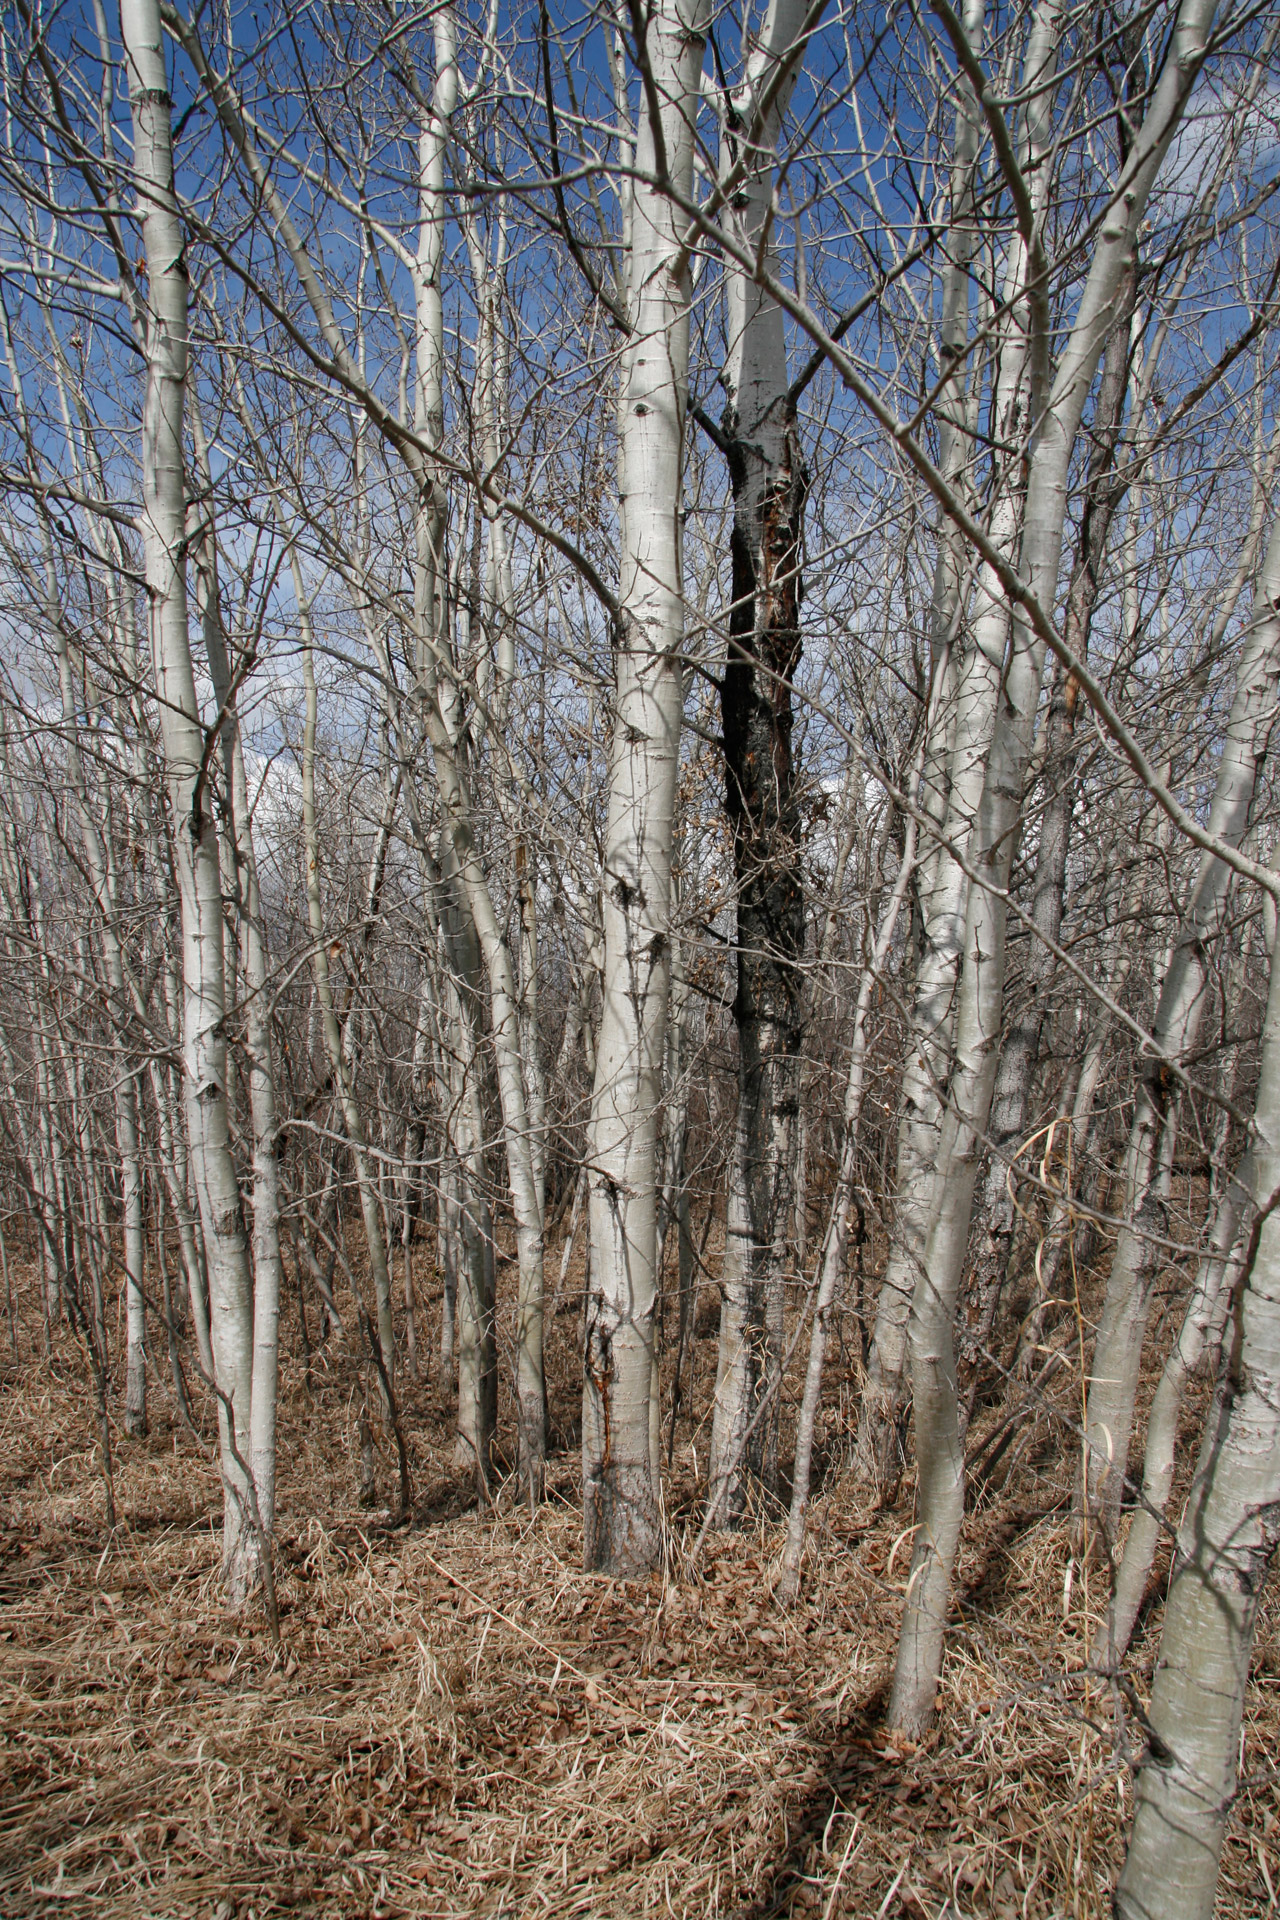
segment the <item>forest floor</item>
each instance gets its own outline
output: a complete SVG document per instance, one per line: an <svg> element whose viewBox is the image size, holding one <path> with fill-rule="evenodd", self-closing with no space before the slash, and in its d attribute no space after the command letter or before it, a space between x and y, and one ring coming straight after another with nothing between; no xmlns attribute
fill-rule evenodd
<svg viewBox="0 0 1280 1920"><path fill-rule="evenodd" d="M453 1411L437 1384L401 1383L416 1499L410 1528L358 1506L358 1397L335 1338L310 1371L291 1353L282 1380L278 1571L281 1653L274 1655L260 1610L235 1620L221 1606L218 1578L220 1492L211 1445L180 1422L166 1378L155 1377L150 1437L115 1441L116 1531L108 1533L86 1365L68 1332L44 1356L37 1323L21 1324L0 1413L0 1916L421 1916L836 1916L920 1920L1106 1915L1131 1795L1132 1705L1086 1669L1087 1631L1102 1580L1072 1557L1072 1453L1052 1419L1024 1419L994 1476L972 1487L936 1733L919 1749L893 1745L881 1725L910 1550L911 1480L892 1511L870 1512L841 1460L858 1361L847 1353L828 1370L828 1470L817 1497L801 1602L784 1612L769 1592L781 1521L764 1510L740 1534L710 1537L693 1565L714 1369L714 1332L699 1341L693 1423L680 1421L668 1483L669 1570L629 1586L580 1571L577 1312L556 1319L550 1342L553 1431L547 1503L532 1517L503 1491L479 1508L453 1461ZM1280 1885L1280 1608L1273 1582L1259 1637L1218 1913L1244 1918L1275 1912ZM1135 1701L1144 1698L1160 1622L1157 1592L1138 1631L1131 1662ZM974 1422L969 1451L977 1454L1013 1404L994 1403ZM386 1447L379 1468L386 1499L395 1480Z"/></svg>

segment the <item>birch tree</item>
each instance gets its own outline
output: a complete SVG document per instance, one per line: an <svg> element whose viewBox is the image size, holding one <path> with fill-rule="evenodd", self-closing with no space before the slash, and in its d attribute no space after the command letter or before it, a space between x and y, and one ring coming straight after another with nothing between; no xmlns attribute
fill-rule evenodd
<svg viewBox="0 0 1280 1920"><path fill-rule="evenodd" d="M603 872L603 999L589 1133L591 1280L586 1340L583 1434L584 1555L587 1567L620 1575L645 1572L661 1551L659 1425L655 1344L659 1108L670 968L671 861L682 700L683 579L682 482L688 379L690 263L680 202L690 197L702 57L710 14L701 0L664 1L647 20L636 52L642 83L628 256L628 332L620 368L619 506L621 551Z"/></svg>
<svg viewBox="0 0 1280 1920"><path fill-rule="evenodd" d="M1267 1003L1249 1179L1255 1219L1244 1255L1242 1282L1228 1335L1225 1388L1212 1407L1177 1544L1149 1709L1147 1741L1136 1784L1133 1826L1114 1902L1122 1920L1144 1920L1175 1911L1191 1920L1209 1920L1214 1910L1220 1851L1236 1781L1243 1707L1259 1606L1280 1535L1280 1255L1275 1209L1280 1187L1280 970L1273 962ZM1269 553L1254 612L1258 627L1274 629L1280 620L1280 599Z"/></svg>
<svg viewBox="0 0 1280 1920"><path fill-rule="evenodd" d="M939 1676L951 1572L963 1509L964 1473L955 1372L955 1312L969 1232L977 1165L993 1092L1002 999L1007 887L1015 819L1021 803L1043 666L1045 640L1015 615L1001 718L992 738L969 860L980 881L969 888L956 1019L955 1061L938 1151L939 1185L912 1310L912 1376L919 1472L918 1519L889 1715L892 1726L915 1735L931 1721ZM1200 67L1213 14L1212 0L1186 0L1139 132L1108 198L1121 215L1101 228L1074 322L1041 408L1033 391L1032 417L1040 422L1032 443L1020 552L1021 570L1039 609L1054 606L1071 453L1145 206Z"/></svg>
<svg viewBox="0 0 1280 1920"><path fill-rule="evenodd" d="M257 1557L256 1494L251 1482L254 1302L246 1237L227 1119L222 877L216 827L208 801L206 746L189 640L186 568L187 506L183 429L188 357L187 281L183 237L174 194L170 102L160 12L154 0L124 0L121 16L134 135L133 171L147 271L147 296L140 318L147 373L142 439L143 534L152 649L181 909L184 1103L209 1276L210 1308L225 1490L223 1564L232 1600L244 1598Z"/></svg>

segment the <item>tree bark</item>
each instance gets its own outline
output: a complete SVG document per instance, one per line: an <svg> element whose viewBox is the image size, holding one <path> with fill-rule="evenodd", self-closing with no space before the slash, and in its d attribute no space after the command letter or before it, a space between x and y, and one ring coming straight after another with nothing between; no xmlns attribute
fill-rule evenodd
<svg viewBox="0 0 1280 1920"><path fill-rule="evenodd" d="M917 1737L932 1721L940 1673L952 1567L963 1513L964 1470L955 1369L955 1312L969 1234L978 1160L990 1112L1001 1018L1008 881L1043 672L1044 645L1018 613L1003 681L1000 720L993 735L969 859L982 880L969 888L956 1025L955 1057L938 1154L939 1175L921 1275L912 1304L911 1349L918 1463L917 1525L889 1714L892 1728ZM1041 608L1052 608L1056 595L1071 452L1148 198L1202 60L1215 0L1183 0L1163 74L1112 195L1115 216L1101 226L1075 320L1047 394L1030 393L1032 431L1021 556L1022 570ZM1028 58L1029 78L1041 74L1043 62Z"/></svg>
<svg viewBox="0 0 1280 1920"><path fill-rule="evenodd" d="M1280 970L1273 958L1259 1075L1251 1172L1252 1202L1257 1211L1232 1324L1225 1390L1214 1405L1178 1543L1151 1697L1148 1746L1137 1777L1133 1827L1114 1902L1119 1920L1212 1920L1222 1838L1235 1789L1241 1721L1259 1605L1280 1537L1280 1214ZM1261 620L1280 621L1275 582Z"/></svg>
<svg viewBox="0 0 1280 1920"><path fill-rule="evenodd" d="M648 17L641 57L646 79L631 203L628 339L624 350L620 415L621 578L613 651L614 687L603 883L604 962L596 1073L589 1126L591 1281L587 1318L583 1418L584 1554L586 1568L628 1577L649 1571L661 1554L658 1409L654 1392L658 1171L657 1138L669 979L672 840L683 697L682 484L688 373L690 278L682 215L654 177L663 168L677 197L689 199L701 67L709 13L706 0L660 0Z"/></svg>
<svg viewBox="0 0 1280 1920"><path fill-rule="evenodd" d="M253 1145L253 1352L249 1463L256 1488L261 1524L269 1533L274 1526L278 1384L278 1330L282 1268L279 1231L279 1160L266 927L250 813L248 780L231 666L222 619L215 528L210 520L192 542L198 598L214 696L223 717L222 736L231 864L235 879L236 923L244 998L244 1033ZM206 500L212 502L212 482L199 406L191 406L195 450Z"/></svg>
<svg viewBox="0 0 1280 1920"><path fill-rule="evenodd" d="M205 745L189 641L186 576L186 491L183 442L184 395L188 361L187 284L183 236L174 192L169 95L158 0L122 0L121 17L133 126L133 164L148 281L145 327L146 391L142 443L144 552L151 639L182 922L184 1096L191 1156L207 1257L224 1488L223 1570L233 1602L242 1599L253 1575L256 1547L252 1514L256 1499L245 1468L251 1449L253 1311L247 1244L228 1126L221 872L216 828L209 805L204 766Z"/></svg>
<svg viewBox="0 0 1280 1920"><path fill-rule="evenodd" d="M723 431L733 499L728 653L720 687L727 813L731 831L736 891L737 1114L728 1189L717 1388L711 1442L709 1501L715 1523L731 1524L743 1513L751 1472L775 1487L782 1314L794 1196L799 1055L805 1016L805 911L793 750L791 680L800 659L801 549L806 478L788 381L783 317L773 297L732 264L726 275L727 350ZM740 238L756 252L767 240L778 137L796 73L794 43L804 17L797 0L772 0L743 82L723 100L722 173L745 176L731 198Z"/></svg>

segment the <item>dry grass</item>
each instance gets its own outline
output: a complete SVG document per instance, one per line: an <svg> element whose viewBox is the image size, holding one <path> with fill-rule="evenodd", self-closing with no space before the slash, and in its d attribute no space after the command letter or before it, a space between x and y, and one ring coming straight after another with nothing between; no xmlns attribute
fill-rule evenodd
<svg viewBox="0 0 1280 1920"><path fill-rule="evenodd" d="M152 1438L117 1445L116 1492L123 1523L107 1537L83 1372L69 1339L45 1362L29 1327L24 1365L10 1369L0 1431L0 1915L220 1916L653 1915L1007 1917L1105 1915L1130 1788L1115 1699L1083 1672L1086 1610L1098 1604L1070 1562L1069 1462L1045 1423L1031 1429L1003 1486L982 1491L967 1531L938 1732L922 1751L893 1751L878 1727L906 1568L910 1507L868 1516L838 1474L823 1488L802 1604L780 1613L767 1592L777 1521L711 1544L694 1576L679 1570L698 1516L694 1459L706 1427L682 1435L669 1488L672 1572L628 1587L579 1571L578 1473L572 1449L553 1462L550 1499L535 1519L507 1504L470 1512L450 1461L450 1410L433 1387L407 1395L418 1509L412 1531L380 1532L356 1506L355 1419L346 1373L316 1366L313 1398L290 1362L283 1408L279 1583L285 1660L276 1665L260 1619L228 1620L217 1590L217 1476L157 1384ZM1276 1786L1262 1778L1239 1796L1224 1862L1221 1915L1272 1912L1280 1882ZM1280 1626L1273 1596L1260 1639L1245 1742L1245 1773L1265 1774L1280 1745ZM571 1438L575 1397L572 1318L560 1320L554 1364L559 1431ZM1158 1602L1134 1650L1139 1691L1152 1657ZM706 1409L712 1341L699 1361L699 1407ZM849 1391L835 1368L829 1397Z"/></svg>

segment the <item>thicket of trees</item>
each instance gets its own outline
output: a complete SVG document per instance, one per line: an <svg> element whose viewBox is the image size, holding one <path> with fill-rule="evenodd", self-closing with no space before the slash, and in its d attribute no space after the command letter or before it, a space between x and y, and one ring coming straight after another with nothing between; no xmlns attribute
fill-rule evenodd
<svg viewBox="0 0 1280 1920"><path fill-rule="evenodd" d="M486 1491L508 1472L536 1504L549 1448L543 1322L584 1246L582 1484L585 1564L632 1577L664 1555L663 1478L704 1300L718 1308L718 1376L705 1485L709 1527L789 1506L777 1594L797 1591L815 1460L839 1441L879 1500L914 1476L913 1540L889 1725L918 1738L933 1717L975 1418L1013 1385L980 1466L1021 1445L1050 1380L1076 1370L1079 1554L1111 1583L1093 1657L1117 1674L1165 1536L1177 1536L1119 1913L1210 1915L1260 1594L1280 1531L1280 1019L1273 735L1280 682L1278 18L1261 4L876 8L658 0L590 10L356 3L249 11L144 0L43 11L16 0L3 25L0 232L3 685L0 697L0 1102L6 1230L89 1357L108 1488L113 1427L146 1432L149 1358L165 1357L181 1404L217 1403L229 1604L270 1585L280 1341L344 1341L413 1503L397 1380L431 1367L456 1371L458 1466ZM834 1330L861 1345L863 1394L847 1437L823 1406L823 1359ZM1214 1382L1198 1432L1180 1418L1194 1379ZM1134 1411L1154 1353L1163 1369L1145 1425Z"/></svg>

